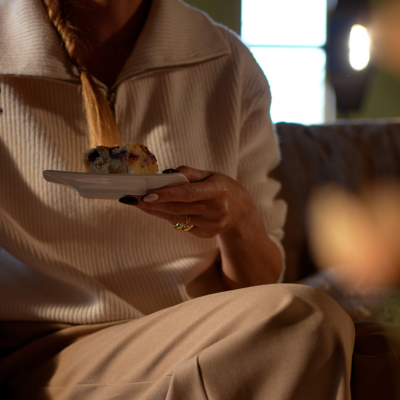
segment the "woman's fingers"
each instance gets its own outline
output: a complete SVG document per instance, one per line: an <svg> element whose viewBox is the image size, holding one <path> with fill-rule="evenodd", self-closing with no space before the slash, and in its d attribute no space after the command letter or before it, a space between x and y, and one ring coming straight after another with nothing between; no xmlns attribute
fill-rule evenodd
<svg viewBox="0 0 400 400"><path fill-rule="evenodd" d="M169 201L170 197L163 193L157 200L149 202L146 201L146 196L142 199L145 201L139 201L136 207L143 209L162 212L172 216L191 215L201 216L205 221L214 221L214 224L220 227L224 225L229 213L229 203L222 197L217 195L214 197L212 196L205 200L195 201L196 198L202 198L202 196L193 196L192 202L188 202L187 193L181 194L175 194L171 196L174 198L179 198L181 201ZM189 193L193 195L193 191Z"/></svg>
<svg viewBox="0 0 400 400"><path fill-rule="evenodd" d="M217 198L223 201L226 191L225 187L221 182L220 176L223 174L209 173L207 174L196 174L196 178L201 178L201 180L170 187L167 187L151 191L146 195L141 198L142 202L155 204L179 202L184 203L197 203L206 201ZM179 213L179 210L173 210L170 212Z"/></svg>
<svg viewBox="0 0 400 400"><path fill-rule="evenodd" d="M119 199L126 204L131 204L149 214L166 220L173 224L184 224L188 225L185 216L191 216L190 225L195 225L191 232L202 237L213 237L226 230L231 228L246 219L246 211L252 207L252 201L249 195L239 183L224 174L199 170L185 166L181 166L177 170L188 178L192 182L171 187L167 187L151 191L146 195L141 197L137 196L138 203L129 198Z"/></svg>
<svg viewBox="0 0 400 400"><path fill-rule="evenodd" d="M196 223L200 226L199 224L199 220L196 216L188 214L184 214L176 215L166 213L159 211L148 209L143 209L141 210L148 214L165 220L169 222L174 225L179 224L185 225L187 223L192 225Z"/></svg>
<svg viewBox="0 0 400 400"><path fill-rule="evenodd" d="M205 205L200 206L195 204L178 203L174 206L170 207L168 203L160 205L156 209L156 205L146 205L142 203L135 206L145 212L152 215L157 216L166 220L173 224L179 223L186 224L187 218L191 217L189 223L206 228L209 228L213 226L219 226L224 225L218 222L221 218L221 214L216 211L214 206L207 212L199 212L197 211L202 210ZM171 207L174 211L175 212L170 212Z"/></svg>
<svg viewBox="0 0 400 400"><path fill-rule="evenodd" d="M210 190L209 185L198 185L194 186L188 183L175 186L158 189L150 192L143 196L126 196L119 199L119 202L128 205L136 205L141 202L150 203L186 202L191 203L210 198L213 194ZM167 173L178 172L184 174L188 179L194 183L200 183L209 177L213 175L213 173L208 171L203 171L184 166L182 166L177 169L169 169L162 172ZM178 209L173 212L178 215L182 212ZM172 205L173 208L179 207L180 206Z"/></svg>

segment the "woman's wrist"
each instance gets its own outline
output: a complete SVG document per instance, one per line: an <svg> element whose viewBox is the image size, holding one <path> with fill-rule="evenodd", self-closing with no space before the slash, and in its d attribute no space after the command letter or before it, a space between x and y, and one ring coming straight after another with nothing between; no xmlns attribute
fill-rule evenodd
<svg viewBox="0 0 400 400"><path fill-rule="evenodd" d="M253 202L251 200L245 205L243 205L242 211L234 223L224 229L219 235L220 239L225 240L229 240L233 239L238 240L245 240L248 236L257 232L265 232L264 227L260 218L257 210Z"/></svg>
<svg viewBox="0 0 400 400"><path fill-rule="evenodd" d="M280 251L277 247L269 238L262 223L258 213L254 205L254 209L250 212L233 226L221 232L218 236L221 252L223 281L225 285L232 289L244 287L275 283L279 277L282 267L282 259Z"/></svg>

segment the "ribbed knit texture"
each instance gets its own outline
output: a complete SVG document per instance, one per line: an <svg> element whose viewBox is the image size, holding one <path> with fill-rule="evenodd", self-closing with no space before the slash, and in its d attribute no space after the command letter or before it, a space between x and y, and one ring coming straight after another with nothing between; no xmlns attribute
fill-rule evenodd
<svg viewBox="0 0 400 400"><path fill-rule="evenodd" d="M45 37L40 53L19 54L0 38L0 107L4 110L0 115L0 317L4 320L48 320L75 323L90 323L139 317L197 296L220 290L217 276L209 268L218 257L217 239L206 240L174 230L171 224L115 201L82 199L74 190L44 182L42 170L82 171L81 156L88 144L79 80L65 72L71 70L57 54L58 38L48 27L39 0L4 0L0 5L0 25L16 44L25 41L30 27L34 27L35 39ZM267 179L267 173L279 160L278 148L269 115L270 95L268 83L246 47L230 32L212 23L207 17L175 0L154 0L148 20L137 46L113 89L116 93L116 114L123 141L136 140L146 145L157 157L161 170L185 164L199 169L219 171L239 180L252 196L272 240L279 245L285 214L285 204L272 200L279 189L278 183ZM16 63L14 72L9 59ZM18 58L24 59L22 68Z"/></svg>

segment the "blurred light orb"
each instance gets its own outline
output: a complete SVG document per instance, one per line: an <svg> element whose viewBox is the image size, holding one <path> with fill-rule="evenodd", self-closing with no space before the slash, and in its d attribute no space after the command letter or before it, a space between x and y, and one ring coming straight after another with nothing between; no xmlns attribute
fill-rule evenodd
<svg viewBox="0 0 400 400"><path fill-rule="evenodd" d="M307 213L309 231L310 247L317 265L321 268L335 270L341 277L344 285L353 288L367 290L400 288L400 181L392 181L372 182L358 194L353 193L339 186L333 184L318 188L312 193Z"/></svg>
<svg viewBox="0 0 400 400"><path fill-rule="evenodd" d="M366 28L361 25L355 24L351 29L349 40L349 61L352 68L358 71L365 69L368 65L370 60L370 40L368 32Z"/></svg>

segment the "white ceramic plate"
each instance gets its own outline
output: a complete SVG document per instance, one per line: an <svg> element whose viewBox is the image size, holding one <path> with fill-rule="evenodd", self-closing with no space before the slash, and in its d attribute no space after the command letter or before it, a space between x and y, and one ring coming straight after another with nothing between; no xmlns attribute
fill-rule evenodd
<svg viewBox="0 0 400 400"><path fill-rule="evenodd" d="M168 186L173 186L189 182L184 175L178 173L158 174L131 175L119 174L99 174L45 170L43 174L44 179L49 182L62 185L76 190L80 196L90 199L118 199L124 196L131 195L143 195L152 190Z"/></svg>

